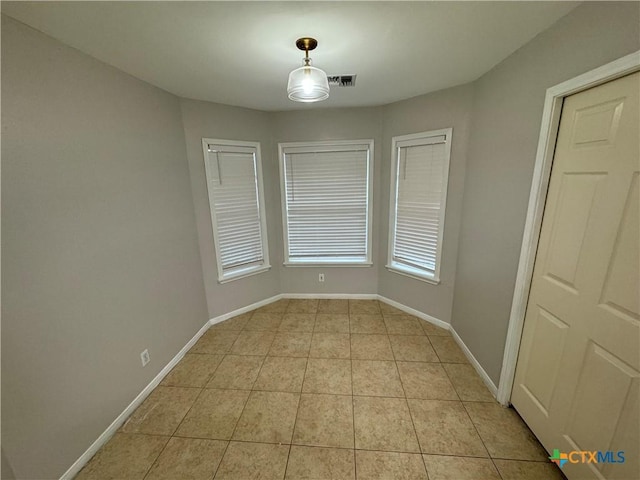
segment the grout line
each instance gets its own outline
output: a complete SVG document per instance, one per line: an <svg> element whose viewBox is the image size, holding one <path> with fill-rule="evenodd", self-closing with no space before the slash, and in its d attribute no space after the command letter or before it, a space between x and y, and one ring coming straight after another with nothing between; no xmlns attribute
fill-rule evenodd
<svg viewBox="0 0 640 480"><path fill-rule="evenodd" d="M143 478L145 480L153 468L158 462L159 459L166 449L169 443L175 434L198 400L203 394L205 390L204 387L178 387L166 386L163 388L200 388L200 391L187 411L173 431L169 436L169 438L162 449L159 454L154 461L147 470ZM182 361L181 359L171 371L175 370ZM216 365L215 371L218 367L221 361ZM159 384L154 391L160 386ZM204 384L208 383L208 379Z"/></svg>
<svg viewBox="0 0 640 480"><path fill-rule="evenodd" d="M404 400L407 408L412 425L414 434L418 447L420 458L422 462L424 468L425 474L429 477L427 469L422 450L422 448L413 417L409 404L403 380L397 365L398 361L395 356L395 352L393 352L393 348L391 348L394 359L394 363L403 392L404 396Z"/></svg>
<svg viewBox="0 0 640 480"><path fill-rule="evenodd" d="M355 449L356 447L356 434L355 419L356 411L354 391L353 380L353 360L351 357L349 361L350 365L350 375L351 379L350 383L351 387L351 393L352 415L353 438L354 458L354 476L357 480L357 457ZM349 347L351 353L351 336L350 334Z"/></svg>
<svg viewBox="0 0 640 480"><path fill-rule="evenodd" d="M451 385L459 401L462 402L462 398L461 398L455 385L451 377L445 368L440 363L441 368L444 372L446 377Z"/></svg>
<svg viewBox="0 0 640 480"><path fill-rule="evenodd" d="M229 444L227 445L227 449L225 449L225 455L231 441L233 441L233 437L237 428L239 422L244 412L253 391L253 388L259 376L266 359L266 356L263 356L262 363L261 361L260 367L256 376L252 384L239 416L236 422L233 430L229 438ZM271 342L272 344L275 338L275 335ZM220 464L224 458L224 453L223 455ZM270 345L269 349L271 348L271 344Z"/></svg>
<svg viewBox="0 0 640 480"><path fill-rule="evenodd" d="M480 433L476 425L468 411L463 401L461 401L462 406L464 411L469 419L481 442L487 453L487 455L495 469L501 479L502 477L487 447L485 442ZM488 401L483 403L489 403Z"/></svg>
<svg viewBox="0 0 640 480"><path fill-rule="evenodd" d="M302 398L302 391L298 395L298 404L294 421L293 428L291 432L291 437L289 447L289 451L287 456L287 460L285 465L284 478L286 477L286 473L288 468L288 464L292 447L297 424L297 419L301 408ZM306 376L309 358L307 356L306 360L305 367L301 389L302 390L304 383Z"/></svg>
<svg viewBox="0 0 640 480"><path fill-rule="evenodd" d="M194 437L183 435L175 435L171 436L142 433L120 433L121 435L132 436L137 436L164 437L168 440L172 438L200 440L206 440L222 442L247 443L252 443L271 445L288 445L315 448L324 448L345 450L366 451L393 453L399 453L423 455L433 455L451 457L461 457L468 458L489 459L493 457L483 456L464 454L430 453L424 453L412 451L398 450L393 450L381 448L358 448L324 445L313 445L295 442L288 443L278 442L269 442L252 440L230 439L203 437ZM541 460L529 460L501 457L496 457L495 460L501 460L519 462L524 462L534 464L548 464L548 462ZM348 395L340 395L344 397L348 397Z"/></svg>
<svg viewBox="0 0 640 480"><path fill-rule="evenodd" d="M159 453L158 455L148 468L145 473L142 480L146 479L149 474L155 465L157 464L158 460L162 454L166 449L168 444L173 437L171 436L170 435L162 449Z"/></svg>
<svg viewBox="0 0 640 480"><path fill-rule="evenodd" d="M206 388L202 387L198 395L196 397L194 401L189 408L176 427L172 432L169 437L173 437L180 427L189 414L193 408L193 407L204 393Z"/></svg>
<svg viewBox="0 0 640 480"><path fill-rule="evenodd" d="M226 440L227 444L220 458L220 460L217 465L213 475L212 480L214 480L223 461L228 449L231 442L231 440Z"/></svg>
<svg viewBox="0 0 640 480"><path fill-rule="evenodd" d="M429 344L434 352L436 356L438 359L439 363L442 363L440 356L433 345L429 336L427 334L426 336L428 340Z"/></svg>
<svg viewBox="0 0 640 480"><path fill-rule="evenodd" d="M229 352L224 354L198 353L194 353L191 355L206 355L215 356L213 355L225 356L229 355L236 356L261 356L295 358L305 358L305 356L297 355L275 354L247 354L233 353ZM469 365L468 362L434 361L404 359L399 359L398 361L413 363L435 363L459 365ZM311 358L324 359L348 359L351 357L333 357L325 356L307 355ZM319 334L348 335L352 336L352 334L339 332L314 332ZM367 360L371 361L376 360L382 360L393 361L388 358L384 359L376 358L353 358L357 360ZM309 334L313 332L266 332L261 333L296 333L300 334L305 333ZM380 336L386 334L353 334L354 335L375 335ZM178 385L158 385L163 387L172 386L180 386ZM190 387L194 389L199 387Z"/></svg>
<svg viewBox="0 0 640 480"><path fill-rule="evenodd" d="M410 396L374 395L376 394L354 394L326 392L287 390L274 390L258 389L254 387L250 390L246 388L224 388L216 387L202 389L207 391L216 390L228 391L265 392L294 393L312 394L317 395L349 396L360 397L399 399L405 398L408 400L419 400L445 402L454 402L494 404L497 402L493 401L475 401L437 398L429 398ZM349 359L328 359L331 360L336 360L349 361ZM295 358L305 358L303 357L292 357ZM355 361L359 361L359 359L354 359ZM387 360L383 362L392 362ZM130 432L121 432L125 434ZM167 435L159 435L163 437Z"/></svg>
<svg viewBox="0 0 640 480"><path fill-rule="evenodd" d="M405 404L406 404L410 419L412 424L413 430L414 435L418 446L419 454L423 464L424 469L428 479L428 474L425 461L424 460L422 448L413 417L410 406L408 401L406 392L402 378L400 374L399 369L397 364L398 360L395 359L395 354L392 349L392 353L394 356L394 364L400 381L401 387L403 391Z"/></svg>

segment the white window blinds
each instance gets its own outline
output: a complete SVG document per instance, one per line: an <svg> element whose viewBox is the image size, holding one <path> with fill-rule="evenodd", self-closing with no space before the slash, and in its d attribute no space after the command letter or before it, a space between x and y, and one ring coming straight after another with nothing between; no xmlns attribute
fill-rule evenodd
<svg viewBox="0 0 640 480"><path fill-rule="evenodd" d="M330 144L289 144L281 145L281 158L283 163L284 219L286 241L285 250L287 263L370 263L370 218L369 211L371 156L372 143Z"/></svg>
<svg viewBox="0 0 640 480"><path fill-rule="evenodd" d="M435 132L394 138L394 175L392 179L392 198L389 263L389 267L413 275L437 281L439 276L440 257L444 219L451 131L444 132Z"/></svg>
<svg viewBox="0 0 640 480"><path fill-rule="evenodd" d="M268 268L266 237L263 215L264 208L262 203L259 152L256 146L232 145L206 142L205 159L209 196L218 266L219 280L224 281Z"/></svg>

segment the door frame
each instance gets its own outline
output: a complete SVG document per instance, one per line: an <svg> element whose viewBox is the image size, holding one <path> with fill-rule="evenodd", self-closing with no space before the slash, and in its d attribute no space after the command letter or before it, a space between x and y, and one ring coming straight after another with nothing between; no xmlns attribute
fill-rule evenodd
<svg viewBox="0 0 640 480"><path fill-rule="evenodd" d="M596 86L640 70L640 50L549 88L546 92L539 139L536 156L520 255L507 333L501 373L496 399L503 405L509 405L511 396L531 283L551 171L563 101L565 97Z"/></svg>

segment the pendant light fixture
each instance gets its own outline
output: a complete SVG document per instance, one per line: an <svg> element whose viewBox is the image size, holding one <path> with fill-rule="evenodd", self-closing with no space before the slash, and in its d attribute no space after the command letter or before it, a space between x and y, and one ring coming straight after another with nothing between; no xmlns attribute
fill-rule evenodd
<svg viewBox="0 0 640 480"><path fill-rule="evenodd" d="M323 70L312 66L308 51L313 50L317 47L317 42L314 38L304 37L296 41L297 48L305 52L304 62L303 66L292 71L289 75L287 91L289 99L299 102L315 102L324 100L329 97L329 86L326 74Z"/></svg>

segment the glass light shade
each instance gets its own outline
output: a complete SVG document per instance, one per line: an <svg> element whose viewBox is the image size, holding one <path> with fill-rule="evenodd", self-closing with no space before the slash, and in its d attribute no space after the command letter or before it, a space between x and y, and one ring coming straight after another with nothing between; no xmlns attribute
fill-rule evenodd
<svg viewBox="0 0 640 480"><path fill-rule="evenodd" d="M329 97L329 86L326 74L324 71L310 65L306 65L292 71L289 75L287 91L289 99L299 102L313 102L325 100Z"/></svg>

